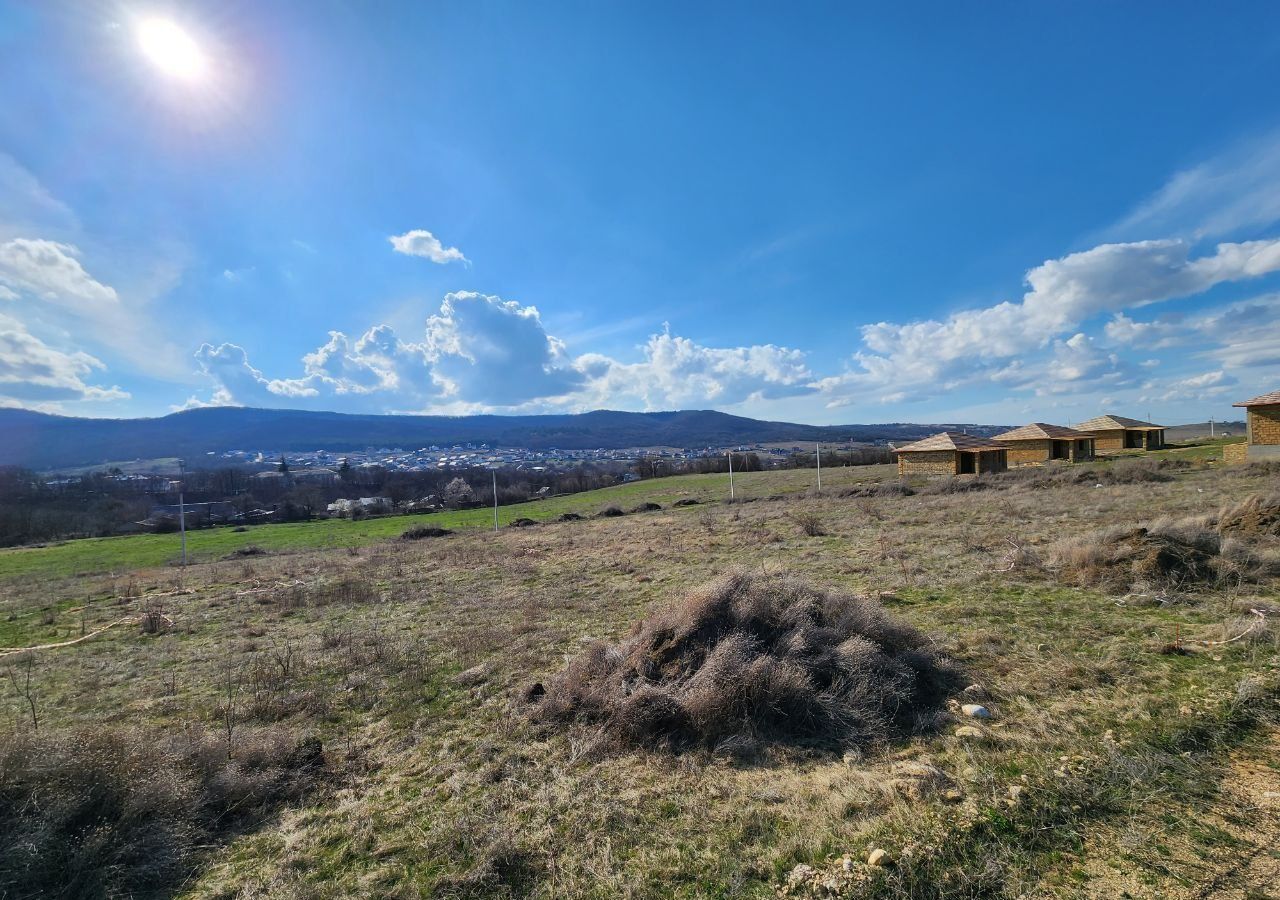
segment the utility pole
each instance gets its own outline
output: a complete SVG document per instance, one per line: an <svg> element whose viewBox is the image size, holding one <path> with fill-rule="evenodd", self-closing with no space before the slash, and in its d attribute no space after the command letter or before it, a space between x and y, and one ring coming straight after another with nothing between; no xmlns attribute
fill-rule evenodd
<svg viewBox="0 0 1280 900"><path fill-rule="evenodd" d="M181 543L181 563L184 568L187 564L187 545L185 525L185 510L184 491L185 469L185 461L180 459L179 464L180 476L178 481L179 503L179 512Z"/></svg>
<svg viewBox="0 0 1280 900"><path fill-rule="evenodd" d="M498 517L498 495L496 479L496 468L492 470L494 503L494 521L493 525L495 533L499 530Z"/></svg>
<svg viewBox="0 0 1280 900"><path fill-rule="evenodd" d="M732 463L732 451L730 450L727 455L728 455L729 482L730 492L730 496L731 502L734 498L733 470Z"/></svg>
<svg viewBox="0 0 1280 900"><path fill-rule="evenodd" d="M1209 421L1210 427L1210 436L1212 440L1215 436L1215 425L1213 417L1210 417Z"/></svg>
<svg viewBox="0 0 1280 900"><path fill-rule="evenodd" d="M817 491L820 493L822 489L821 476L821 466L820 443L816 443L815 448L817 471Z"/></svg>

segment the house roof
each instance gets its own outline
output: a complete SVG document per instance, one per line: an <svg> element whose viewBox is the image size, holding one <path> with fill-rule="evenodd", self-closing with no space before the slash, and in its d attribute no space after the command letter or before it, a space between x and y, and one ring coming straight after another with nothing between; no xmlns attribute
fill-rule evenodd
<svg viewBox="0 0 1280 900"><path fill-rule="evenodd" d="M1280 405L1280 389L1245 401L1234 403L1232 407L1244 407L1274 405Z"/></svg>
<svg viewBox="0 0 1280 900"><path fill-rule="evenodd" d="M1134 430L1165 430L1163 426L1126 417L1107 414L1080 423L1079 429L1085 431L1104 431L1125 429Z"/></svg>
<svg viewBox="0 0 1280 900"><path fill-rule="evenodd" d="M1088 439L1093 437L1092 433L1056 425L1041 423L1032 423L995 436L992 440L999 441L1041 440L1049 439L1070 440Z"/></svg>
<svg viewBox="0 0 1280 900"><path fill-rule="evenodd" d="M943 432L896 449L895 453L949 450L974 451L1005 450L1006 448L987 439L958 432Z"/></svg>

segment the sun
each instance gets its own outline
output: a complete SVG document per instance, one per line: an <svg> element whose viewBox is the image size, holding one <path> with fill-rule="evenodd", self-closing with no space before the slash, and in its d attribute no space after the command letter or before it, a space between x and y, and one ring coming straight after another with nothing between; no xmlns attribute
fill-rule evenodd
<svg viewBox="0 0 1280 900"><path fill-rule="evenodd" d="M208 71L208 60L201 48L190 35L174 22L166 19L153 18L141 21L137 27L137 37L140 48L148 60L165 74L184 81L193 82L202 80Z"/></svg>

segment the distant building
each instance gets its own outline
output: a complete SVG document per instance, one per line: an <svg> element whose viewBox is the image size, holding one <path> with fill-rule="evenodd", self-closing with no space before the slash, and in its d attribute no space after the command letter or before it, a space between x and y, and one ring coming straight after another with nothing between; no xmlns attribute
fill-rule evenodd
<svg viewBox="0 0 1280 900"><path fill-rule="evenodd" d="M1078 430L1092 433L1094 437L1095 454L1107 455L1125 450L1133 449L1150 451L1161 449L1165 446L1164 435L1165 427L1130 418L1108 414L1093 418L1079 424Z"/></svg>
<svg viewBox="0 0 1280 900"><path fill-rule="evenodd" d="M1243 456L1249 460L1266 459L1280 459L1280 391L1274 391L1245 401L1234 403L1233 407L1246 408L1247 440ZM1226 453L1234 445L1228 445L1223 449L1227 459L1234 455L1239 456L1240 450L1231 455Z"/></svg>
<svg viewBox="0 0 1280 900"><path fill-rule="evenodd" d="M1055 461L1074 462L1092 459L1094 455L1094 435L1088 432L1061 426L1042 423L1032 423L992 437L993 441L1008 447L1008 464L1010 468L1026 466L1041 466Z"/></svg>
<svg viewBox="0 0 1280 900"><path fill-rule="evenodd" d="M1008 448L991 440L956 432L943 432L896 449L899 477L916 475L929 476L948 476L1002 472L1008 468Z"/></svg>

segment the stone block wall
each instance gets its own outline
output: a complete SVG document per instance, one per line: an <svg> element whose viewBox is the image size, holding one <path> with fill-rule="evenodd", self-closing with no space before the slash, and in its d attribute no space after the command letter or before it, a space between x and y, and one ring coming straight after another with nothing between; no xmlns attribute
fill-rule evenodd
<svg viewBox="0 0 1280 900"><path fill-rule="evenodd" d="M898 471L900 477L916 475L922 476L953 475L957 473L956 452L949 450L939 450L935 451L923 451L898 453Z"/></svg>
<svg viewBox="0 0 1280 900"><path fill-rule="evenodd" d="M1050 460L1052 441L1047 440L1022 440L1006 442L1008 467L1013 468L1028 466L1043 466Z"/></svg>
<svg viewBox="0 0 1280 900"><path fill-rule="evenodd" d="M1257 445L1280 445L1280 406L1267 406L1263 407L1250 407L1248 411L1249 437L1250 443Z"/></svg>

